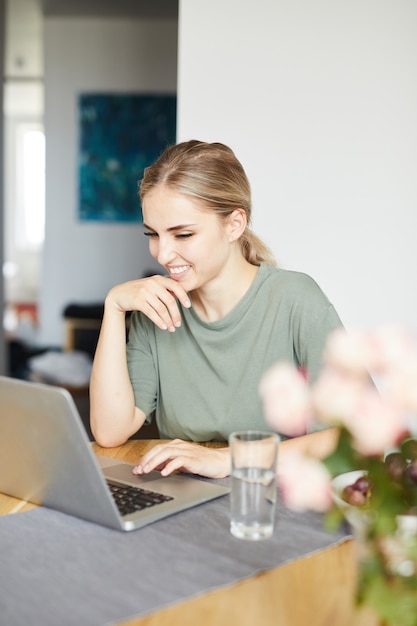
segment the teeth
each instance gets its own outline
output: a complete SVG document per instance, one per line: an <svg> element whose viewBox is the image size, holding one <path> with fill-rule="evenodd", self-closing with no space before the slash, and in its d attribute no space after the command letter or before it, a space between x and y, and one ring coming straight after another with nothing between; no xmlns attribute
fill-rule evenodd
<svg viewBox="0 0 417 626"><path fill-rule="evenodd" d="M184 266L172 268L169 269L170 273L174 274L178 274L183 272L188 269L189 266L187 265Z"/></svg>

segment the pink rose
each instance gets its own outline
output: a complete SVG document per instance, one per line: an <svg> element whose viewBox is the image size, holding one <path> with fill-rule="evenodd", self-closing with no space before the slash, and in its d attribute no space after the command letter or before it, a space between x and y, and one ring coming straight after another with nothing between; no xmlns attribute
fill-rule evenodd
<svg viewBox="0 0 417 626"><path fill-rule="evenodd" d="M339 425L352 415L355 411L366 383L364 378L359 378L349 373L346 370L342 371L329 367L325 367L321 372L312 390L312 401L314 410L318 419L323 423L330 425Z"/></svg>
<svg viewBox="0 0 417 626"><path fill-rule="evenodd" d="M299 511L312 510L323 512L329 509L332 505L331 476L323 464L318 460L304 456L296 452L287 453L283 459L279 459L278 466L277 480L280 490L282 500L287 507L293 510Z"/></svg>
<svg viewBox="0 0 417 626"><path fill-rule="evenodd" d="M381 382L381 386L383 386L383 391L388 398L399 405L403 411L417 412L417 356L411 358L405 359L395 367L388 368Z"/></svg>
<svg viewBox="0 0 417 626"><path fill-rule="evenodd" d="M376 389L369 388L364 391L354 414L345 418L345 425L353 436L355 448L364 455L370 456L383 454L386 449L395 447L404 435L407 426L404 412L398 409L398 405L383 399Z"/></svg>
<svg viewBox="0 0 417 626"><path fill-rule="evenodd" d="M383 373L387 370L401 366L402 363L407 360L415 354L415 339L410 332L403 328L398 326L382 325L375 329L369 333L369 340L372 346L373 356L372 369Z"/></svg>
<svg viewBox="0 0 417 626"><path fill-rule="evenodd" d="M323 358L326 365L361 376L366 376L374 363L374 347L367 333L360 331L347 331L343 328L338 328L331 333L328 337L325 348Z"/></svg>
<svg viewBox="0 0 417 626"><path fill-rule="evenodd" d="M293 366L288 363L280 362L273 365L264 375L260 383L259 389L265 417L272 428L278 432L288 436L298 436L306 433L312 422L312 415L310 403L309 388L303 375Z"/></svg>

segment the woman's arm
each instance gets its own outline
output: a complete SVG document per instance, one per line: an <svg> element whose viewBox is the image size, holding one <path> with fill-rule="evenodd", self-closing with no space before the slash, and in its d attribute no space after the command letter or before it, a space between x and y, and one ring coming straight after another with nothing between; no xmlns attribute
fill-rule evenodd
<svg viewBox="0 0 417 626"><path fill-rule="evenodd" d="M90 421L91 429L96 441L103 447L119 446L123 443L142 426L146 418L145 414L135 407L135 403L133 391L129 377L126 358L126 337L125 312L117 310L106 303L99 339L95 354L90 382Z"/></svg>
<svg viewBox="0 0 417 626"><path fill-rule="evenodd" d="M121 445L144 424L146 414L135 406L135 400L127 366L126 351L126 336L125 317L127 311L137 310L142 312L161 329L173 332L181 322L181 316L175 298L179 298L184 306L189 306L188 295L181 286L170 278L159 276L155 276L122 284L111 289L105 300L104 314L99 338L94 358L90 382L90 421L93 434L97 442L104 447L111 447Z"/></svg>
<svg viewBox="0 0 417 626"><path fill-rule="evenodd" d="M314 457L318 459L323 459L331 453L336 448L339 433L339 429L335 428L328 428L301 436L292 438L281 442L280 444L278 457L290 453L297 452L301 454Z"/></svg>
<svg viewBox="0 0 417 626"><path fill-rule="evenodd" d="M230 475L231 469L230 451L228 447L217 449L208 448L177 439L170 442L157 445L143 456L133 470L136 475L145 474L155 470L160 470L163 475L168 475L174 471L182 471L189 472L212 478L221 478ZM280 460L284 460L286 455L295 451L313 456L317 458L323 458L331 453L337 443L338 429L333 428L309 434L284 441L279 444L278 461L278 467Z"/></svg>

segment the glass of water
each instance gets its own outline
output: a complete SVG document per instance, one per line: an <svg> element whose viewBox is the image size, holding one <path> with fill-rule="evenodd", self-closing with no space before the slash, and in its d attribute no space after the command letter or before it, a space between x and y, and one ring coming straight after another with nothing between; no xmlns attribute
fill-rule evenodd
<svg viewBox="0 0 417 626"><path fill-rule="evenodd" d="M229 437L232 464L231 481L231 510L230 533L238 538L249 540L259 540L271 537L273 533L277 492L276 477L276 471L279 437L276 433L249 430L240 432L234 432Z"/></svg>

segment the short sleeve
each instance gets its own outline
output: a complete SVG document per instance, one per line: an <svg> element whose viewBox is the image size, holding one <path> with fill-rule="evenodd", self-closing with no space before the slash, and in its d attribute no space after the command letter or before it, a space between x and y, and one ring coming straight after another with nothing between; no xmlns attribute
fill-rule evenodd
<svg viewBox="0 0 417 626"><path fill-rule="evenodd" d="M158 386L157 367L157 353L155 343L153 324L145 316L138 312L132 312L131 321L126 349L127 363L129 375L133 389L135 398L135 405L149 417L156 407Z"/></svg>
<svg viewBox="0 0 417 626"><path fill-rule="evenodd" d="M296 311L293 316L297 319L294 323L294 348L298 362L306 371L310 382L315 382L322 366L323 354L329 333L342 326L341 320L333 305L318 285L310 276L300 274L300 278L302 282L302 297L295 303Z"/></svg>

